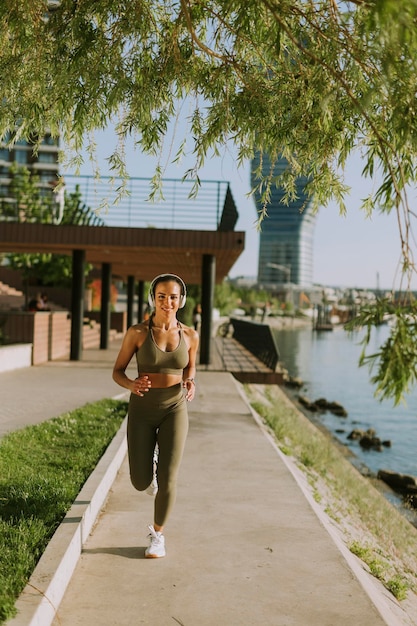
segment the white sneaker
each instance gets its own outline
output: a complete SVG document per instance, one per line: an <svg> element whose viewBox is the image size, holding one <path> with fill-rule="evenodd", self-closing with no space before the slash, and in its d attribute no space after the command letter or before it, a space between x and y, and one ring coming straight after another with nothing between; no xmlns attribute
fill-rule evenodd
<svg viewBox="0 0 417 626"><path fill-rule="evenodd" d="M166 556L165 545L165 539L162 533L154 529L153 525L148 526L150 533L149 535L150 543L149 547L145 549L145 558L158 558Z"/></svg>
<svg viewBox="0 0 417 626"><path fill-rule="evenodd" d="M153 479L151 483L147 489L146 488L146 493L151 496L155 496L158 491L158 486L156 474L154 474Z"/></svg>

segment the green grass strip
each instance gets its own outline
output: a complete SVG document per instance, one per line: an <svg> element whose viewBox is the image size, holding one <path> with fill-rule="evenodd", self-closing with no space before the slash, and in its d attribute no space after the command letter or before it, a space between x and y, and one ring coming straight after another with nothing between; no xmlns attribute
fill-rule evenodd
<svg viewBox="0 0 417 626"><path fill-rule="evenodd" d="M35 426L28 427L10 434L0 440L0 624L9 619L15 614L15 602L25 586L52 536L118 430L127 412L127 402L107 399L83 407Z"/></svg>

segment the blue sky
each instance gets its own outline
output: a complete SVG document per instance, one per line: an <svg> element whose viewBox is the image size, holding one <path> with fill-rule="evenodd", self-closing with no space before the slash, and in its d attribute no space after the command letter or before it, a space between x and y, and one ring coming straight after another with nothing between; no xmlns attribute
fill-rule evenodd
<svg viewBox="0 0 417 626"><path fill-rule="evenodd" d="M315 283L324 285L392 289L393 285L398 286L398 262L400 258L400 240L395 214L388 215L375 212L370 219L359 209L361 199L369 193L370 182L361 176L362 165L358 157L352 157L346 171L346 183L352 188L346 203L348 208L347 217L340 216L335 203L320 209L316 221L314 244L314 264L313 279ZM256 227L256 214L253 199L248 196L250 189L250 162L237 169L234 149L225 149L222 156L208 159L199 174L202 179L230 181L232 193L239 213L239 219L235 229L246 231L245 250L230 272L230 277L257 275L259 244L259 234ZM152 177L158 159L145 155L135 148L132 141L126 148L127 169L130 176ZM117 142L113 127L96 135L98 162L102 176L110 174L107 159L114 150ZM168 138L166 143L171 147L164 151L162 161L166 177L181 178L184 172L194 164L192 158L187 157L179 164L171 164L175 154L175 146L171 149L172 138ZM92 165L85 156L85 162L80 171L81 174L92 174ZM267 228L267 223L262 227Z"/></svg>

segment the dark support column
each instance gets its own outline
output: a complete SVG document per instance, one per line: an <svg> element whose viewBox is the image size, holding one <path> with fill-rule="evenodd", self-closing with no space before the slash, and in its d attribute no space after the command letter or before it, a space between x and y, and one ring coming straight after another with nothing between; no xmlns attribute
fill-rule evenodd
<svg viewBox="0 0 417 626"><path fill-rule="evenodd" d="M70 360L77 361L81 359L82 353L82 342L83 328L84 306L85 276L85 250L74 250L72 256L72 282L71 305L71 328L70 351Z"/></svg>
<svg viewBox="0 0 417 626"><path fill-rule="evenodd" d="M101 295L100 334L100 349L107 349L109 342L110 320L110 307L111 285L112 267L110 263L103 263L101 275L102 283Z"/></svg>
<svg viewBox="0 0 417 626"><path fill-rule="evenodd" d="M135 281L134 276L130 275L129 274L127 282L127 326L128 328L133 325L133 313L134 305L135 285Z"/></svg>
<svg viewBox="0 0 417 626"><path fill-rule="evenodd" d="M143 313L145 301L144 296L144 281L140 280L138 284L138 323L142 322L143 320Z"/></svg>
<svg viewBox="0 0 417 626"><path fill-rule="evenodd" d="M210 354L212 327L212 314L213 310L216 261L214 255L203 255L202 266L202 302L201 300L202 310L201 335L200 340L200 364L210 364L211 359Z"/></svg>

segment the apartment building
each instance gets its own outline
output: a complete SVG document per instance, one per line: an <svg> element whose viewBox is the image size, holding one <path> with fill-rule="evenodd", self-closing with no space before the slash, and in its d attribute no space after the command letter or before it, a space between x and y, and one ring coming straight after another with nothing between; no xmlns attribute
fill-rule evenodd
<svg viewBox="0 0 417 626"><path fill-rule="evenodd" d="M46 133L43 138L36 153L33 150L33 145L24 140L19 140L10 148L7 144L8 139L6 136L5 141L0 143L0 210L3 215L11 214L11 217L16 209L16 200L11 189L12 176L11 167L13 163L25 167L32 173L37 175L39 188L40 187L41 195L48 197L53 197L53 189L56 185L58 181L59 165L58 159L59 153L59 140Z"/></svg>

